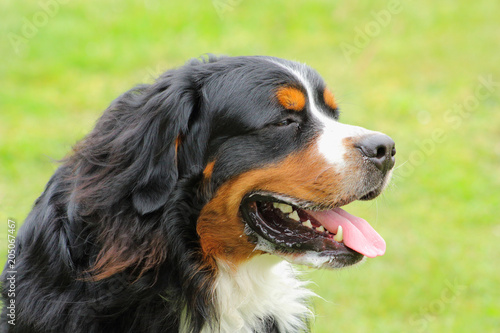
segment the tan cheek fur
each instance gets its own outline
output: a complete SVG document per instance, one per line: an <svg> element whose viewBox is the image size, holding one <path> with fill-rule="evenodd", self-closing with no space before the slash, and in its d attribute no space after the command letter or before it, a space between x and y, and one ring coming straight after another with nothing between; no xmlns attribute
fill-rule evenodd
<svg viewBox="0 0 500 333"><path fill-rule="evenodd" d="M236 177L222 185L215 194L213 198L202 210L198 220L197 229L204 255L212 259L216 258L229 263L234 267L262 252L254 251L256 245L251 243L244 231L244 225L239 214L239 209L241 201L246 194L255 191L267 192L288 195L294 198L330 205L347 200L353 194L349 189L344 187L344 174L348 174L354 170L343 170L342 175L317 154L317 145L312 145L303 151L290 155L280 162L261 169L250 170Z"/></svg>

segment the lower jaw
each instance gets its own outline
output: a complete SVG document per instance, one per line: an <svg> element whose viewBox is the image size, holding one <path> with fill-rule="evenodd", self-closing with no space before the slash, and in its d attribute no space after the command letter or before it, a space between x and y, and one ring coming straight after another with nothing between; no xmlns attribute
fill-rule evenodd
<svg viewBox="0 0 500 333"><path fill-rule="evenodd" d="M365 257L363 255L348 248L344 251L325 251L319 252L310 250L300 251L292 249L280 247L257 235L254 235L256 239L255 243L256 245L255 250L275 255L293 264L303 265L314 268L338 269L354 265L362 262Z"/></svg>

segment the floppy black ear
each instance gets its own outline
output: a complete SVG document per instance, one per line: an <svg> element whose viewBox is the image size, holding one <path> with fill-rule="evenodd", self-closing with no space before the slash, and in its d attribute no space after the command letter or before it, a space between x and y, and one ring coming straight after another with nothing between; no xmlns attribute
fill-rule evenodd
<svg viewBox="0 0 500 333"><path fill-rule="evenodd" d="M166 203L180 176L178 152L185 138L192 145L202 145L192 138L196 135L190 128L193 124L198 128L197 119L199 115L199 90L193 82L194 66L185 66L180 68L166 72L153 85L144 85L131 90L116 99L104 113L91 133L75 147L75 153L77 176L77 197L89 213L98 209L107 209L126 197L130 198L135 209L141 214L146 214L157 210ZM202 156L201 146L193 148Z"/></svg>
<svg viewBox="0 0 500 333"><path fill-rule="evenodd" d="M182 172L179 168L179 152L181 145L188 144L183 141L187 136L192 137L191 124L199 114L198 99L198 91L186 75L187 68L182 71L173 72L174 75L165 75L161 77L149 95L149 99L144 106L143 112L150 115L146 131L138 134L143 136L141 170L132 194L133 205L140 214L146 214L154 211L165 205Z"/></svg>
<svg viewBox="0 0 500 333"><path fill-rule="evenodd" d="M169 147L163 152L158 152L161 154L157 160L154 156L147 162L147 166L137 183L135 188L132 193L132 202L137 211L141 214L146 214L155 211L165 204L178 179L179 175L176 163L176 157L175 148Z"/></svg>

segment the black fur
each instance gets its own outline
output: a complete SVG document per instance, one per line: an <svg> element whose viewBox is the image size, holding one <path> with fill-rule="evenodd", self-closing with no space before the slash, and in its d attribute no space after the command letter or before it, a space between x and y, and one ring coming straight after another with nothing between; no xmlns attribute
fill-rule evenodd
<svg viewBox="0 0 500 333"><path fill-rule="evenodd" d="M196 228L197 215L217 188L232 176L278 159L306 144L312 137L311 123L304 121L300 133L295 123L289 126L272 126L283 119L298 116L278 107L271 97L274 88L284 84L293 85L296 79L266 58L261 57L209 58L191 61L183 67L166 72L154 84L138 86L116 99L103 114L92 132L75 147L73 155L66 159L49 181L18 234L16 254L16 326L9 325L5 306L1 319L1 330L5 332L108 332L177 332L184 312L192 332L198 332L206 324L217 327L215 310L211 300L215 272L202 256ZM205 166L215 155L219 161L208 186L202 186L202 173ZM2 277L4 287L2 294L6 305L9 301L6 269ZM309 78L321 90L324 84L314 71L309 71ZM274 322L269 320L269 332L278 332Z"/></svg>

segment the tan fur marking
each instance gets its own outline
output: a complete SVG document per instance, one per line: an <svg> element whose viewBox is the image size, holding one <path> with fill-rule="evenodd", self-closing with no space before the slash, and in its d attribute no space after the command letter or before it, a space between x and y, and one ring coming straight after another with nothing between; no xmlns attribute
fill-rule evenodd
<svg viewBox="0 0 500 333"><path fill-rule="evenodd" d="M296 111L300 111L304 109L306 102L306 98L303 92L298 89L290 87L282 87L277 90L276 95L279 103L287 109Z"/></svg>
<svg viewBox="0 0 500 333"><path fill-rule="evenodd" d="M322 204L326 206L336 203L346 201L355 194L355 190L345 186L344 173L340 174L320 156L318 155L316 146L312 145L311 147L295 154L290 155L280 162L261 169L255 169L244 173L223 184L218 190L211 201L202 209L197 225L197 230L204 255L209 258L223 260L235 267L243 262L262 252L254 251L255 245L249 242L248 238L244 231L244 224L241 220L239 212L240 203L245 195L253 191L261 191L288 195L294 198L307 200ZM356 171L351 170L347 173L354 177L360 177Z"/></svg>
<svg viewBox="0 0 500 333"><path fill-rule="evenodd" d="M333 93L327 88L325 88L323 95L324 101L326 105L333 109L336 109L337 107Z"/></svg>
<svg viewBox="0 0 500 333"><path fill-rule="evenodd" d="M157 268L165 260L166 250L166 246L164 243L164 239L157 235L153 235L150 239L135 247L127 239L126 241L113 239L107 241L98 255L95 264L86 272L91 273L93 281L105 279L128 268L135 268L138 280L146 271Z"/></svg>
<svg viewBox="0 0 500 333"><path fill-rule="evenodd" d="M178 151L179 147L182 142L183 137L182 134L180 134L176 137L175 144L175 154L174 159L176 164L178 160Z"/></svg>
<svg viewBox="0 0 500 333"><path fill-rule="evenodd" d="M181 135L178 135L175 141L175 150L177 151L180 144L182 140L182 139Z"/></svg>
<svg viewBox="0 0 500 333"><path fill-rule="evenodd" d="M210 162L209 162L203 172L204 178L205 180L209 179L212 175L215 162L216 161L212 161Z"/></svg>

